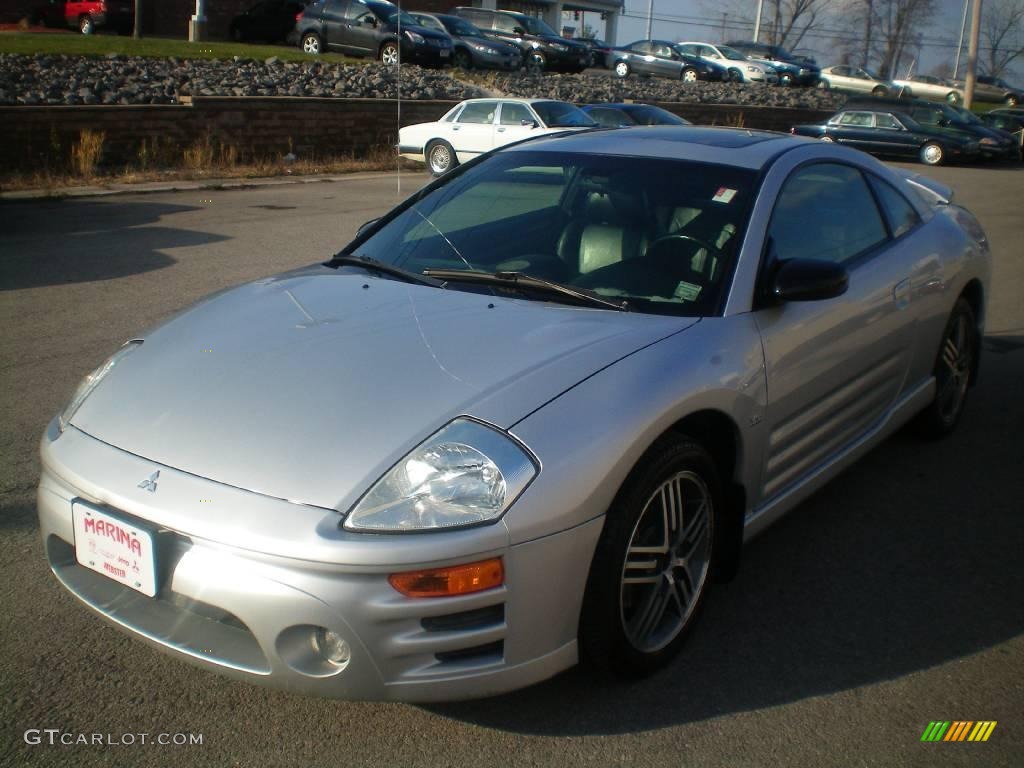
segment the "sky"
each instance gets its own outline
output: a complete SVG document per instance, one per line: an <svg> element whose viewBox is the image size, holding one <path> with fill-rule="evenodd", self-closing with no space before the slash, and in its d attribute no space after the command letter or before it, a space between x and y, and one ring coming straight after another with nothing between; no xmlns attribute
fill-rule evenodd
<svg viewBox="0 0 1024 768"><path fill-rule="evenodd" d="M723 17L722 10L712 10L731 6L735 8L750 5L746 12L751 22L756 11L756 0L734 0L734 4L711 2L707 0L653 0L652 38L717 42L729 39L752 39L752 26L731 13ZM927 73L944 61L954 62L963 12L963 0L936 0L939 11L930 26L923 30L925 40L915 72ZM647 14L650 0L625 0L625 9L618 26L617 43L624 44L646 37ZM836 44L835 33L847 38L858 34L836 20L822 23L822 28L834 31L832 36L806 37L797 48L815 56L819 65L827 66L837 62L831 52ZM1008 79L1019 84L1024 84L1024 63L1018 59ZM967 57L967 40L965 35L960 67L962 77ZM762 25L769 16L769 2L765 2ZM602 25L595 19L595 25L601 37Z"/></svg>

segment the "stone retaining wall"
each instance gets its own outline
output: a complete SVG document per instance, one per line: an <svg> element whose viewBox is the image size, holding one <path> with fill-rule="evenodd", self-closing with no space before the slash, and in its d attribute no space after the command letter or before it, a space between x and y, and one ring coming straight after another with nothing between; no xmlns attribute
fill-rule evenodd
<svg viewBox="0 0 1024 768"><path fill-rule="evenodd" d="M0 167L16 170L60 169L66 165L71 148L85 128L106 133L101 165L112 167L139 163L141 147L148 146L154 163L174 161L186 148L207 141L219 151L229 147L233 155L243 160L278 157L290 151L304 158L353 155L358 157L396 144L396 102L376 99L250 98L195 97L189 104L173 105L0 107ZM744 127L785 131L795 123L820 121L830 113L807 110L663 102L661 106L697 124L740 125ZM402 101L401 125L436 120L455 104L449 101ZM157 147L166 155L152 154Z"/></svg>

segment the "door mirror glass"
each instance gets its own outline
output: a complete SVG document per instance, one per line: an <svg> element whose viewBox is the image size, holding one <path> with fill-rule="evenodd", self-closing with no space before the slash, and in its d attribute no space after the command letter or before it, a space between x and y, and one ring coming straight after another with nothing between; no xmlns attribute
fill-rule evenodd
<svg viewBox="0 0 1024 768"><path fill-rule="evenodd" d="M521 119L521 125L525 127L535 128L539 127L536 121L532 119Z"/></svg>
<svg viewBox="0 0 1024 768"><path fill-rule="evenodd" d="M770 295L779 302L826 300L837 297L845 293L848 288L849 278L846 268L841 264L832 261L796 258L780 262L776 268L770 287Z"/></svg>

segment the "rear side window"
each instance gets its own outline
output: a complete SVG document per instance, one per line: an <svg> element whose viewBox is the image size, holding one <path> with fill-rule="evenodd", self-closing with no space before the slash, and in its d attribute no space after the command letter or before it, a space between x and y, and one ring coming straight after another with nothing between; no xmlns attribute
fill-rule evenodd
<svg viewBox="0 0 1024 768"><path fill-rule="evenodd" d="M888 183L873 175L869 175L870 182L879 200L893 236L897 238L910 231L920 223L920 218L917 212L908 200L896 189Z"/></svg>
<svg viewBox="0 0 1024 768"><path fill-rule="evenodd" d="M522 26L516 18L503 14L496 14L494 20L494 30L510 33L515 33L517 27L521 27Z"/></svg>
<svg viewBox="0 0 1024 768"><path fill-rule="evenodd" d="M495 112L497 108L497 102L487 101L489 102L475 102L466 105L458 117L457 122L461 123L482 124L488 124L493 122Z"/></svg>
<svg viewBox="0 0 1024 768"><path fill-rule="evenodd" d="M876 127L880 128L895 129L899 129L902 127L892 115L885 113L876 113L875 117L876 121Z"/></svg>
<svg viewBox="0 0 1024 768"><path fill-rule="evenodd" d="M888 235L878 207L863 175L856 169L849 166L831 163L820 163L797 169L786 181L776 203L769 230L774 257L779 260L798 258L824 260L844 264L886 240Z"/></svg>

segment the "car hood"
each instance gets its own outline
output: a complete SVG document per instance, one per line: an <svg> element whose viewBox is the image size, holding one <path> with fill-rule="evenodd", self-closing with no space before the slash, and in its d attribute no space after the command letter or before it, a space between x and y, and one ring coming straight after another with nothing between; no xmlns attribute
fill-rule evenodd
<svg viewBox="0 0 1024 768"><path fill-rule="evenodd" d="M209 298L145 335L143 344L120 362L85 401L71 421L75 427L107 443L160 464L278 498L344 510L402 456L450 420L465 413L506 429L583 379L640 348L694 324L695 318L665 317L584 308L408 284L348 268L339 270L318 266L251 283Z"/></svg>
<svg viewBox="0 0 1024 768"><path fill-rule="evenodd" d="M456 37L460 40L472 44L481 44L492 48L503 54L521 53L521 49L517 46L503 42L495 38L488 38L481 35L462 35Z"/></svg>

